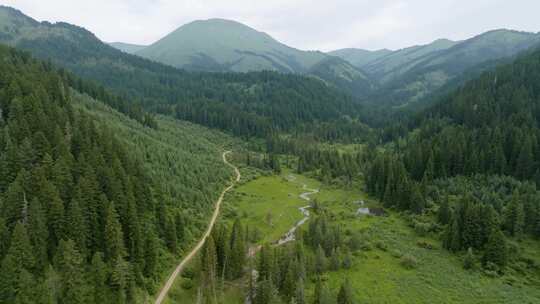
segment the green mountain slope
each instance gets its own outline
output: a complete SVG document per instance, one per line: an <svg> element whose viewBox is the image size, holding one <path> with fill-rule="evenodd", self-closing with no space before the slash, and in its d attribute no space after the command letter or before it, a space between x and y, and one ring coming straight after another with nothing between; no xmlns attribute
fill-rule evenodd
<svg viewBox="0 0 540 304"><path fill-rule="evenodd" d="M348 62L336 59L328 60L329 56L321 52L313 51L303 51L284 45L265 33L257 31L243 24L233 21L221 19L198 20L184 25L153 44L135 53L140 56L172 66L189 70L202 71L213 71L242 72L267 70L287 73L308 74L313 75L358 96L365 96L373 86L366 74L360 69L352 65ZM323 71L315 65L323 65L335 64L335 66ZM354 78L346 76L351 73L355 74Z"/></svg>
<svg viewBox="0 0 540 304"><path fill-rule="evenodd" d="M344 59L353 61L373 79L379 82L379 89L371 98L374 102L399 105L424 99L429 95L470 70L481 70L488 66L490 62L511 57L540 43L540 35L532 33L504 30L494 30L463 41L452 41L444 39L437 40L430 44L421 46L416 46L391 52L381 55L383 51L375 52L367 52L363 50L348 49L335 51L331 53Z"/></svg>
<svg viewBox="0 0 540 304"><path fill-rule="evenodd" d="M514 56L519 53L532 47L539 45L540 41L540 35L529 33L505 30L495 30L472 38L455 45L452 47L424 57L410 65L411 67L406 70L398 71L401 75L393 80L388 87L395 95L400 96L406 100L415 101L429 93L434 91L441 87L449 81L475 66L484 64L487 62Z"/></svg>
<svg viewBox="0 0 540 304"><path fill-rule="evenodd" d="M48 64L33 60L28 54L0 45L0 194L0 297L4 303L39 303L43 298L84 303L103 303L103 299L119 298L131 303L141 303L150 296L182 252L200 233L214 201L231 173L220 160L222 146L235 142L226 135L168 118L157 117L159 129L150 128L69 87L69 76ZM79 80L79 86L84 87L85 81ZM55 288L49 288L52 280Z"/></svg>
<svg viewBox="0 0 540 304"><path fill-rule="evenodd" d="M158 41L137 53L138 55L177 67L199 70L220 70L242 72L258 70L273 70L283 72L303 72L327 56L320 52L306 52L292 48L280 43L268 35L237 22L223 19L211 19L209 20L195 21L179 28Z"/></svg>
<svg viewBox="0 0 540 304"><path fill-rule="evenodd" d="M113 43L109 43L109 45L124 52L129 54L133 54L145 48L147 46L141 45L131 44L119 42L111 42Z"/></svg>
<svg viewBox="0 0 540 304"><path fill-rule="evenodd" d="M251 136L265 136L274 131L285 131L302 129L312 133L314 123L333 123L345 116L352 118L350 123L357 123L358 119L369 117L355 100L317 79L290 74L282 74L274 72L252 72L248 74L187 72L119 51L100 41L91 33L82 28L64 23L55 24L19 21L31 20L18 11L12 9L4 8L0 10L11 15L11 27L0 28L0 41L28 51L40 58L49 60L71 71L81 77L94 80L123 96L134 104L139 104L150 110L172 115L212 127L223 129L238 135Z"/></svg>
<svg viewBox="0 0 540 304"><path fill-rule="evenodd" d="M396 51L393 52L379 58L364 65L365 71L377 78L380 82L385 83L394 79L410 69L412 67L419 61L438 52L449 48L457 44L457 42L444 39L440 39L426 45L415 46Z"/></svg>

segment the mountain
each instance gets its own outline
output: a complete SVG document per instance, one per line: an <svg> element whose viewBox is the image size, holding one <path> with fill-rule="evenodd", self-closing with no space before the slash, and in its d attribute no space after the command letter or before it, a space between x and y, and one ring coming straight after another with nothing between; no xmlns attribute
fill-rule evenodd
<svg viewBox="0 0 540 304"><path fill-rule="evenodd" d="M328 61L329 56L319 51L304 51L293 48L281 43L265 33L258 31L243 24L234 21L221 19L209 19L196 21L186 24L154 43L134 53L152 60L183 69L197 71L228 72L243 72L269 70L285 73L310 74L359 96L364 96L374 87L369 78L362 70L346 61L336 58ZM320 70L321 65L326 65L328 69ZM118 48L125 49L125 45Z"/></svg>
<svg viewBox="0 0 540 304"><path fill-rule="evenodd" d="M2 19L5 24L0 30L0 42L29 51L38 58L49 60L81 77L95 81L135 104L148 110L171 115L211 127L229 131L237 135L264 137L275 131L286 132L293 130L308 132L314 132L313 124L328 124L341 129L344 123L336 123L344 117L349 117L349 126L360 126L347 133L350 138L365 136L365 127L361 123L371 116L358 101L315 77L305 77L297 74L271 72L227 73L188 72L122 52L102 42L91 33L83 28L65 23L37 22L16 10L3 7L0 12L8 18ZM341 136L342 132L334 132L332 136ZM356 74L352 74L357 79L364 80ZM122 111L129 114L129 108ZM321 133L314 136L326 136Z"/></svg>
<svg viewBox="0 0 540 304"><path fill-rule="evenodd" d="M383 49L375 51L371 51L367 50L351 48L347 48L345 49L341 49L329 52L327 53L330 55L342 58L357 67L362 67L370 62L389 54L393 51L387 49Z"/></svg>
<svg viewBox="0 0 540 304"><path fill-rule="evenodd" d="M126 53L133 54L145 48L147 46L118 42L110 42L109 45Z"/></svg>
<svg viewBox="0 0 540 304"><path fill-rule="evenodd" d="M440 39L426 45L412 47L390 52L382 56L361 50L340 50L330 53L345 59L354 60L358 63L357 67L365 71L369 76L380 84L380 88L371 99L376 102L388 103L398 105L419 100L438 90L453 79L472 69L480 70L477 66L486 66L489 62L514 56L527 49L537 46L540 42L540 34L507 30L502 29L487 32L463 41L452 41L444 39ZM352 59L350 54L356 55Z"/></svg>
<svg viewBox="0 0 540 304"><path fill-rule="evenodd" d="M387 87L398 100L403 98L409 101L415 101L445 85L449 81L469 70L491 61L514 56L527 49L538 46L540 42L540 35L531 33L503 30L494 30L464 41L453 46L427 55L397 71L397 74Z"/></svg>
<svg viewBox="0 0 540 304"><path fill-rule="evenodd" d="M173 66L194 70L209 70L242 72L264 70L273 70L283 72L303 72L327 56L320 52L306 52L292 48L280 43L265 33L257 31L243 24L233 21L221 19L210 19L191 22L182 26L168 35L137 53L138 55Z"/></svg>

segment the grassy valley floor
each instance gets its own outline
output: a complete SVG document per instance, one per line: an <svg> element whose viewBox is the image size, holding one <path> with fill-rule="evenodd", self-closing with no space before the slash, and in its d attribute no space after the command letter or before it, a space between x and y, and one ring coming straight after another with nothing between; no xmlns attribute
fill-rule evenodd
<svg viewBox="0 0 540 304"><path fill-rule="evenodd" d="M461 258L443 249L439 240L434 237L421 237L411 228L403 215L390 211L387 216L355 215L361 199L367 207L381 207L378 202L370 199L356 187L352 190L324 186L318 181L286 170L279 175L264 175L250 179L250 170L245 168L242 175L247 178L226 199L222 220L229 221L238 216L251 229L257 229L259 236L253 245L276 241L303 217L298 208L309 204L298 196L306 191L303 186L321 191L310 196L327 210L331 224L340 224L347 236L361 231L366 245L354 254L352 269L326 273L323 278L335 295L345 276L350 279L358 303L527 303L540 303L540 287L538 279L509 273L501 277L488 277L479 270L463 270ZM186 278L178 281L167 303L197 303L197 278L188 287ZM243 303L247 278L233 282L226 282L220 301L225 304ZM518 245L533 259L538 259L540 248L537 241L524 241ZM413 257L417 264L411 269L402 266L403 256ZM310 281L305 285L309 303L313 292L314 282ZM197 262L191 266L195 274L198 268ZM431 245L431 249L426 248L425 244ZM307 229L307 222L302 228Z"/></svg>

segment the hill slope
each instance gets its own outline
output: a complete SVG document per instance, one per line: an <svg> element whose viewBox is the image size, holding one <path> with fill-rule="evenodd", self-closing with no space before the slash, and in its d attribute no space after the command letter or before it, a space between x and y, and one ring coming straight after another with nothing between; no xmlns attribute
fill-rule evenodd
<svg viewBox="0 0 540 304"><path fill-rule="evenodd" d="M203 226L212 202L231 173L219 160L222 145L230 143L228 136L185 123L158 117L159 130L150 128L69 87L67 75L48 64L33 60L28 54L0 45L0 174L0 298L7 303L38 303L43 299L58 299L63 302L102 303L102 298L119 298L131 303L142 303L175 260L179 250L187 247ZM50 288L51 279L55 281L55 289ZM86 83L79 79L81 88Z"/></svg>

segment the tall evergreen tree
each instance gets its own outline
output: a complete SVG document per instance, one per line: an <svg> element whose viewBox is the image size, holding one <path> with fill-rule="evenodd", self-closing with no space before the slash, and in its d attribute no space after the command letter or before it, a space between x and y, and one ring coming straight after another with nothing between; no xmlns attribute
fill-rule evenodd
<svg viewBox="0 0 540 304"><path fill-rule="evenodd" d="M354 299L352 288L348 279L345 279L345 280L342 284L338 293L337 300L337 304L352 304L356 303Z"/></svg>

